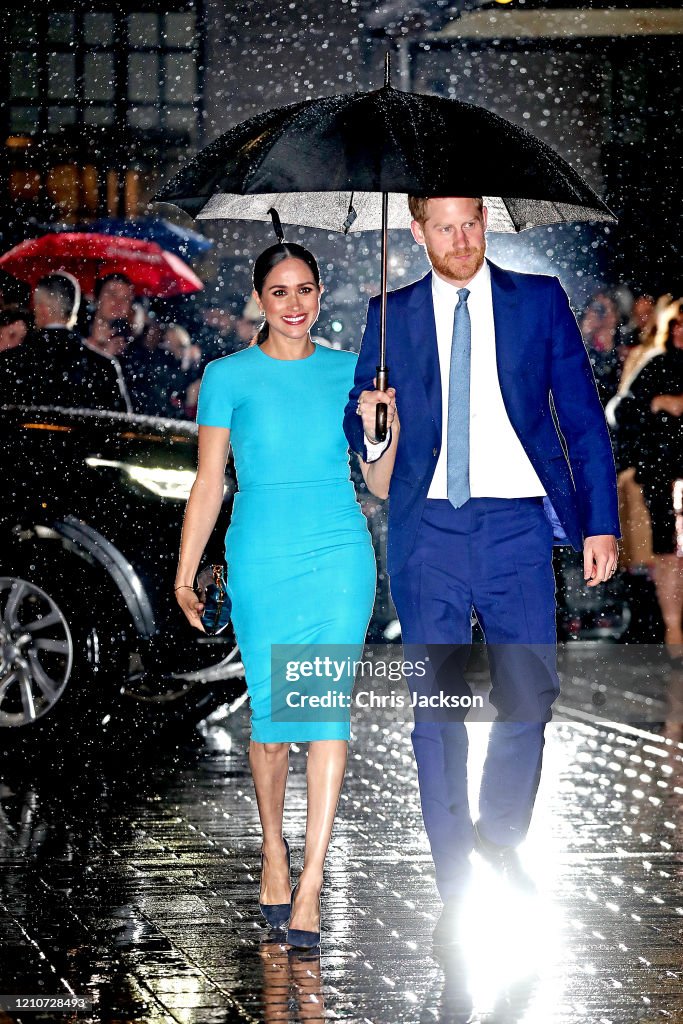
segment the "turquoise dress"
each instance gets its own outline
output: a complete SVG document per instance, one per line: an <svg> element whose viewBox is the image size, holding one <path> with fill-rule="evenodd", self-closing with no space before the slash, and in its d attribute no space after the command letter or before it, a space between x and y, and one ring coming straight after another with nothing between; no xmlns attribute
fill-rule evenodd
<svg viewBox="0 0 683 1024"><path fill-rule="evenodd" d="M283 704L283 681L278 670L271 676L272 645L298 645L287 649L287 657L306 661L329 651L348 658L359 659L375 599L376 567L369 531L350 479L347 443L342 426L344 408L353 384L356 356L317 345L309 357L291 361L272 358L257 345L207 364L198 399L197 422L201 425L230 428L238 488L226 540L228 589L232 602L232 619L243 662L251 708L252 739L258 742L295 742L349 738L349 709L343 699L321 710L307 705L302 713L300 695ZM336 682L306 679L302 684L309 694L318 684L321 693L345 693L347 703L353 684L352 671ZM296 695L302 687L287 681L286 688Z"/></svg>

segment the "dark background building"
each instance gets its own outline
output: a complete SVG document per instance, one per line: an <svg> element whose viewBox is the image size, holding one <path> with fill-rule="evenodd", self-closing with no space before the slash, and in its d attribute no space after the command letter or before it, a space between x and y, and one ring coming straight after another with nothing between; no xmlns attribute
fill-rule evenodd
<svg viewBox="0 0 683 1024"><path fill-rule="evenodd" d="M483 104L543 137L582 173L620 216L619 227L537 229L518 237L492 237L492 254L507 264L559 273L577 303L582 303L598 280L653 291L681 292L680 242L681 188L676 154L681 148L681 48L683 12L659 0L647 4L514 0L508 4L410 0L296 0L268 3L263 0L197 0L193 3L51 2L36 8L8 5L0 77L2 147L0 173L0 226L2 250L54 222L73 223L108 214L131 216L143 211L155 185L201 145L238 121L269 106L323 94L380 86L383 54L389 45L394 51L394 85L429 90ZM304 236L322 257L329 286L326 331L334 317L352 344L357 340L366 293L376 286L378 241L372 236L349 238L308 231ZM249 289L249 257L271 238L266 226L205 222L202 228L219 243L202 270L211 300ZM422 270L422 256L402 235L394 247L394 282Z"/></svg>

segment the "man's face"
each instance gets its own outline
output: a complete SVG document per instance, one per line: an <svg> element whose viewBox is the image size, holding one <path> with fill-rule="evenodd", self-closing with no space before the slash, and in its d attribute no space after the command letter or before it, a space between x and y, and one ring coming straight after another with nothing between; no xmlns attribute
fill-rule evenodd
<svg viewBox="0 0 683 1024"><path fill-rule="evenodd" d="M112 280L106 283L103 287L98 300L98 313L103 320L124 319L131 319L132 313L132 303L134 295L134 289L123 281Z"/></svg>
<svg viewBox="0 0 683 1024"><path fill-rule="evenodd" d="M426 219L423 225L413 219L411 229L415 240L426 247L428 257L435 271L442 277L453 283L464 286L473 278L484 262L486 247L485 233L487 221L487 209L480 210L476 199L462 197L430 198L426 204Z"/></svg>

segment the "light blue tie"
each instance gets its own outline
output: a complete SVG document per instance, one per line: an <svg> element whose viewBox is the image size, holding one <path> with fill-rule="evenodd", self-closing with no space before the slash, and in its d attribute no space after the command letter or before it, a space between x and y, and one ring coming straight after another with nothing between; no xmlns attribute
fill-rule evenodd
<svg viewBox="0 0 683 1024"><path fill-rule="evenodd" d="M470 497L469 477L470 375L471 349L471 324L467 302L470 292L466 287L458 290L458 302L454 314L449 384L447 435L447 497L455 508L462 506Z"/></svg>

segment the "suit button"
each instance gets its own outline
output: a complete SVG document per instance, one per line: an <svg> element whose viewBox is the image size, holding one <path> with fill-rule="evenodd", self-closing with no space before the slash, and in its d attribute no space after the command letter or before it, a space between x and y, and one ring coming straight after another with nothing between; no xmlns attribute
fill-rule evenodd
<svg viewBox="0 0 683 1024"><path fill-rule="evenodd" d="M433 448L433 456L436 457L437 455L437 448Z"/></svg>

